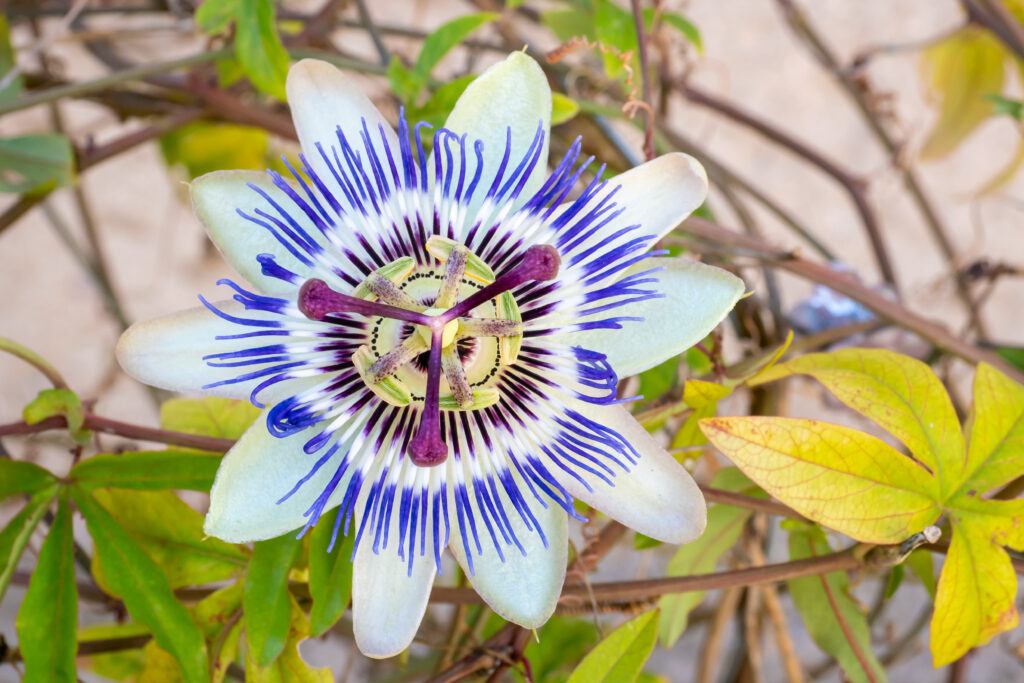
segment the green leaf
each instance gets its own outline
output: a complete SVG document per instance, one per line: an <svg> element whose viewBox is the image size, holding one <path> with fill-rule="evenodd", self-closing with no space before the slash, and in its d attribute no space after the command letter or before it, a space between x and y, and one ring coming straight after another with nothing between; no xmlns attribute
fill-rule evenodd
<svg viewBox="0 0 1024 683"><path fill-rule="evenodd" d="M939 118L930 132L921 150L921 159L936 158L946 155L958 146L962 140L993 113L993 104L984 97L988 94L1001 91L1003 85L1005 53L997 39L979 27L969 26L949 38L926 49L923 56L926 81L939 102Z"/></svg>
<svg viewBox="0 0 1024 683"><path fill-rule="evenodd" d="M73 151L69 141L65 136L57 134L36 134L7 138L0 138L0 192L13 193L27 193L49 184L59 187L67 187L73 185L75 176Z"/></svg>
<svg viewBox="0 0 1024 683"><path fill-rule="evenodd" d="M752 514L750 510L715 503L709 510L705 532L696 541L680 546L666 568L666 577L714 573L718 560L736 544L748 519ZM704 599L705 591L665 595L659 601L660 616L659 637L663 647L671 648L687 628L689 613ZM712 482L713 487L733 491L756 491L756 487L735 468L725 468L718 473Z"/></svg>
<svg viewBox="0 0 1024 683"><path fill-rule="evenodd" d="M552 106L551 125L554 126L565 123L574 118L580 112L580 106L576 101L569 97L560 93L552 92Z"/></svg>
<svg viewBox="0 0 1024 683"><path fill-rule="evenodd" d="M12 519L8 523L0 533L0 602L3 597L15 571L20 558L35 528L48 509L57 489L53 487L35 495L21 511Z"/></svg>
<svg viewBox="0 0 1024 683"><path fill-rule="evenodd" d="M209 492L222 457L192 452L167 450L160 451L127 452L119 454L100 454L82 461L72 468L68 476L87 491L97 487L110 487L143 490L180 489Z"/></svg>
<svg viewBox="0 0 1024 683"><path fill-rule="evenodd" d="M161 405L160 420L161 427L166 430L177 431L204 436L231 439L238 439L253 424L260 414L260 410L247 401L214 397L206 397L199 399L171 399Z"/></svg>
<svg viewBox="0 0 1024 683"><path fill-rule="evenodd" d="M334 625L346 609L351 595L352 560L355 532L340 537L344 530L340 529L335 548L329 550L338 512L337 508L324 516L311 531L309 549L309 587L312 603L310 610L310 628L313 636L318 637Z"/></svg>
<svg viewBox="0 0 1024 683"><path fill-rule="evenodd" d="M244 582L238 581L229 586L215 591L199 602L192 609L192 615L195 622L202 628L207 639L215 637L234 614L241 610L244 591Z"/></svg>
<svg viewBox="0 0 1024 683"><path fill-rule="evenodd" d="M631 60L635 74L639 64L639 60L635 53L637 49L636 30L633 19L632 14L610 0L595 0L594 22L597 40L607 46L615 47L621 54L631 50L634 54ZM601 52L606 72L609 77L618 77L624 73L623 59L617 55ZM638 73L636 82L640 82Z"/></svg>
<svg viewBox="0 0 1024 683"><path fill-rule="evenodd" d="M32 463L2 458L0 462L0 501L19 493L34 494L51 485L57 481L56 477L45 469Z"/></svg>
<svg viewBox="0 0 1024 683"><path fill-rule="evenodd" d="M592 12L587 12L576 9L567 9L565 10L549 10L541 12L541 22L553 32L559 41L564 43L574 37L595 35L595 29Z"/></svg>
<svg viewBox="0 0 1024 683"><path fill-rule="evenodd" d="M195 23L203 31L211 35L218 34L226 30L231 22L235 20L241 10L242 0L205 0L197 9L195 13Z"/></svg>
<svg viewBox="0 0 1024 683"><path fill-rule="evenodd" d="M174 656L186 681L198 683L208 680L208 662L206 646L202 634L183 605L176 600L164 572L114 519L85 491L72 486L72 496L85 518L97 555L103 563L106 578L110 586L123 600L128 612L135 621L148 627L154 635L157 644Z"/></svg>
<svg viewBox="0 0 1024 683"><path fill-rule="evenodd" d="M160 148L166 162L172 166L178 164L183 165L190 179L225 168L238 169L265 170L272 162L268 149L269 137L266 131L254 127L223 123L199 121L168 133L160 138Z"/></svg>
<svg viewBox="0 0 1024 683"><path fill-rule="evenodd" d="M419 79L414 70L405 67L400 58L393 54L387 68L390 91L402 102L411 107L415 105L420 92L425 83Z"/></svg>
<svg viewBox="0 0 1024 683"><path fill-rule="evenodd" d="M105 509L164 572L171 588L208 583L227 579L240 573L246 564L247 556L240 547L205 535L202 528L202 517L170 491L135 491L119 489L98 489L93 494L96 502ZM94 558L94 572L101 583L105 580L116 593L116 587L110 577L110 568L102 558Z"/></svg>
<svg viewBox="0 0 1024 683"><path fill-rule="evenodd" d="M941 512L936 500L938 494L936 482L925 469L877 438L850 428L810 420L766 417L739 417L702 419L701 428L710 441L749 477L766 491L810 519L865 543L898 543L934 522Z"/></svg>
<svg viewBox="0 0 1024 683"><path fill-rule="evenodd" d="M288 587L289 570L297 557L301 542L292 531L277 538L256 543L246 578L243 602L245 615L245 627L247 642L255 663L258 667L265 667L275 660L285 648L291 617Z"/></svg>
<svg viewBox="0 0 1024 683"><path fill-rule="evenodd" d="M984 98L992 103L992 111L993 115L1007 115L1019 121L1024 119L1024 104L1021 100L1011 99L999 94L992 93L984 95Z"/></svg>
<svg viewBox="0 0 1024 683"><path fill-rule="evenodd" d="M979 494L1003 485L1024 473L1024 388L990 365L981 362L977 368L973 385L973 404L967 429L969 436L969 446L963 491L976 490Z"/></svg>
<svg viewBox="0 0 1024 683"><path fill-rule="evenodd" d="M567 683L631 683L637 679L653 649L657 638L659 610L650 610L627 622L618 628L596 646L580 663L570 676Z"/></svg>
<svg viewBox="0 0 1024 683"><path fill-rule="evenodd" d="M303 612L294 599L289 594L286 598L286 614L287 636L281 655L269 666L260 666L253 656L251 647L246 654L246 665L245 670L247 683L332 683L333 677L329 668L313 669L299 655L298 645L309 636L309 624Z"/></svg>
<svg viewBox="0 0 1024 683"><path fill-rule="evenodd" d="M672 357L662 363L639 374L639 393L647 400L655 400L670 390L676 381L679 361L678 357Z"/></svg>
<svg viewBox="0 0 1024 683"><path fill-rule="evenodd" d="M939 580L931 629L931 648L934 666L938 667L957 659L973 647L983 645L996 635L1017 626L1019 619L1015 604L1017 577L1009 556L1002 546L1008 545L1016 549L1024 549L1024 500L981 500L972 496L960 495L949 502L946 512L953 532L953 538Z"/></svg>
<svg viewBox="0 0 1024 683"><path fill-rule="evenodd" d="M529 647L529 659L534 678L539 683L561 683L597 642L599 637L592 620L554 616L539 631L539 642L531 643Z"/></svg>
<svg viewBox="0 0 1024 683"><path fill-rule="evenodd" d="M758 376L750 384L758 384L795 374L809 374L822 383L845 404L869 418L904 443L916 459L928 467L938 479L942 501L952 495L963 481L965 446L959 423L951 401L942 384L929 367L916 359L883 349L844 349L836 352L809 354L776 366Z"/></svg>
<svg viewBox="0 0 1024 683"><path fill-rule="evenodd" d="M229 668L236 660L239 647L242 638L241 634L244 626L244 621L240 619L231 625L221 640L219 650L215 650L211 653L214 661L211 679L211 683L222 683L225 679Z"/></svg>
<svg viewBox="0 0 1024 683"><path fill-rule="evenodd" d="M236 32L235 47L236 55L246 74L258 89L283 101L286 99L285 82L289 65L289 57L278 35L275 23L275 8L272 0L240 0L240 7L236 15Z"/></svg>
<svg viewBox="0 0 1024 683"><path fill-rule="evenodd" d="M9 25L5 15L0 15L0 79L16 66L15 54L10 41ZM0 103L16 99L20 94L23 88L23 76L19 74L10 81L8 85L0 90Z"/></svg>
<svg viewBox="0 0 1024 683"><path fill-rule="evenodd" d="M855 683L868 682L880 683L887 680L884 670L871 650L870 631L866 618L850 595L849 576L844 572L835 572L830 574L791 579L787 583L795 604L812 638L821 649L836 659L848 678ZM789 539L790 558L794 561L832 552L821 529L807 524L786 524L790 530Z"/></svg>
<svg viewBox="0 0 1024 683"><path fill-rule="evenodd" d="M90 671L106 679L117 681L132 681L138 683L138 678L145 666L145 660L141 649L135 649L91 655L87 657L78 657L79 669ZM143 626L128 622L124 623L100 624L81 629L78 633L79 644L96 641L136 636L149 635L149 631Z"/></svg>
<svg viewBox="0 0 1024 683"><path fill-rule="evenodd" d="M1024 371L1024 347L1018 347L1004 346L995 348L996 353L1005 360L1019 370Z"/></svg>
<svg viewBox="0 0 1024 683"><path fill-rule="evenodd" d="M498 14L491 12L482 12L459 17L444 24L435 30L424 40L414 67L414 72L421 83L425 83L433 70L449 51L480 27L497 18Z"/></svg>
<svg viewBox="0 0 1024 683"><path fill-rule="evenodd" d="M75 393L67 389L45 389L40 392L36 398L23 408L23 417L28 424L35 424L45 419L58 415L64 416L67 421L68 430L76 442L80 445L86 445L90 439L90 431L83 429L85 412L80 400Z"/></svg>
<svg viewBox="0 0 1024 683"><path fill-rule="evenodd" d="M181 683L183 679L173 656L161 648L155 642L149 641L143 648L143 668L138 677L137 683Z"/></svg>
<svg viewBox="0 0 1024 683"><path fill-rule="evenodd" d="M438 87L422 107L411 106L409 120L425 121L437 128L442 126L459 98L469 85L476 77L476 73L459 78Z"/></svg>
<svg viewBox="0 0 1024 683"><path fill-rule="evenodd" d="M934 567L933 553L929 550L924 549L920 549L912 552L907 558L904 563L921 581L927 591L933 600L936 596L937 582Z"/></svg>
<svg viewBox="0 0 1024 683"><path fill-rule="evenodd" d="M665 24L677 30L694 46L699 54L703 54L703 44L702 37L698 28L691 22L680 14L669 12L663 12L660 16L661 21ZM653 15L653 9L647 9L645 12L645 18L649 11Z"/></svg>
<svg viewBox="0 0 1024 683"><path fill-rule="evenodd" d="M77 620L77 589L75 581L71 511L66 496L61 496L56 517L41 550L16 620L19 648L25 664L25 675L23 679L26 683L67 681L72 683L76 682Z"/></svg>

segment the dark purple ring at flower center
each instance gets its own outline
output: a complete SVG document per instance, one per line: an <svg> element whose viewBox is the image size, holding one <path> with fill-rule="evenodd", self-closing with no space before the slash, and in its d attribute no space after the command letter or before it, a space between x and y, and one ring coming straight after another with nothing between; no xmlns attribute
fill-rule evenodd
<svg viewBox="0 0 1024 683"><path fill-rule="evenodd" d="M443 463L447 459L448 448L440 433L440 379L443 330L448 323L465 315L487 301L526 282L552 280L557 276L561 261L557 249L550 245L534 245L525 250L520 261L489 285L436 316L423 314L374 301L369 301L336 292L322 280L310 279L300 288L297 305L303 314L314 320L322 320L331 313L352 313L370 317L379 317L400 320L428 327L431 331L431 340L424 405L417 431L407 447L407 453L414 464L423 467L431 467Z"/></svg>

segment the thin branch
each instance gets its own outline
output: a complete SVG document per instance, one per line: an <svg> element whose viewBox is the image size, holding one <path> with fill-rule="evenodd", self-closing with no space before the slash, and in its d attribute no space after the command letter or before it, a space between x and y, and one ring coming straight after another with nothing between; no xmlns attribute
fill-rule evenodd
<svg viewBox="0 0 1024 683"><path fill-rule="evenodd" d="M964 340L937 323L913 312L896 302L851 279L840 277L828 267L807 260L794 253L777 249L765 242L728 229L698 217L691 217L683 223L682 231L717 245L741 249L747 254L808 280L822 284L862 304L881 318L912 332L940 348L973 364L984 362L994 366L1017 381L1024 382L1024 374L996 354Z"/></svg>
<svg viewBox="0 0 1024 683"><path fill-rule="evenodd" d="M865 182L795 137L735 105L720 99L683 80L679 85L680 92L690 101L713 110L733 121L752 129L815 166L838 182L850 197L860 217L871 244L880 273L884 281L895 289L897 285L895 272L874 211L867 199Z"/></svg>
<svg viewBox="0 0 1024 683"><path fill-rule="evenodd" d="M126 438L223 453L228 451L234 444L234 440L185 433L145 427L110 419L87 413L84 418L83 427L89 430L117 435ZM67 424L65 416L53 416L31 425L21 421L0 426L0 437L31 434L66 428Z"/></svg>
<svg viewBox="0 0 1024 683"><path fill-rule="evenodd" d="M648 41L640 4L640 0L631 0L631 6L637 41L641 73L641 100L646 103L643 151L646 160L650 162L656 155L654 144L654 133L655 117L651 95L649 66L647 53Z"/></svg>
<svg viewBox="0 0 1024 683"><path fill-rule="evenodd" d="M900 150L899 146L890 136L877 117L864 91L852 73L842 68L837 57L813 28L792 0L776 0L786 20L793 32L805 42L824 69L833 76L858 108L869 128L895 163ZM981 338L987 337L983 322L971 296L968 283L958 266L956 254L946 228L925 192L912 167L901 167L904 183L924 219L925 224L948 264L951 275L955 279L957 295L961 302L973 327Z"/></svg>

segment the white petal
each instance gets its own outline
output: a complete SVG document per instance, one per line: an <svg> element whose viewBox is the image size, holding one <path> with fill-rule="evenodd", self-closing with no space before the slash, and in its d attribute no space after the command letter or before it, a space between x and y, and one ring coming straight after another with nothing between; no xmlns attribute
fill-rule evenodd
<svg viewBox="0 0 1024 683"><path fill-rule="evenodd" d="M206 390L202 386L242 374L238 368L210 368L202 356L221 351L231 351L253 346L253 340L216 341L216 335L238 334L240 327L217 316L203 306L131 325L119 339L116 349L117 360L126 373L143 383L181 393L198 393L246 400L257 382L230 384ZM235 302L218 302L218 307L233 314L244 314L243 307Z"/></svg>
<svg viewBox="0 0 1024 683"><path fill-rule="evenodd" d="M727 271L683 258L648 258L630 268L628 274L659 267L664 268L652 276L659 280L654 288L665 296L652 298L622 306L597 317L619 316L642 317L643 321L623 322L620 330L600 329L557 335L558 341L606 354L608 360L620 378L631 376L655 366L691 347L703 338L720 323L746 290L743 281Z"/></svg>
<svg viewBox="0 0 1024 683"><path fill-rule="evenodd" d="M217 473L211 492L210 506L204 524L204 533L226 541L238 543L269 539L304 526L308 518L303 514L326 487L347 449L342 448L290 497L278 503L296 483L310 472L320 454L306 454L302 447L315 432L315 428L284 438L273 437L267 429L264 412L225 456ZM331 509L339 504L349 478L347 474L324 511Z"/></svg>
<svg viewBox="0 0 1024 683"><path fill-rule="evenodd" d="M290 68L286 83L287 97L302 148L309 163L325 182L333 177L316 148L314 143L321 142L325 149L339 142L335 131L339 126L358 152L362 148L359 136L365 123L375 144L379 144L379 126L383 126L386 137L393 148L397 150L397 137L391 125L358 86L336 67L324 61L312 59L303 59Z"/></svg>
<svg viewBox="0 0 1024 683"><path fill-rule="evenodd" d="M598 406L570 400L570 407L590 419L616 431L630 443L641 456L628 473L618 470L611 486L593 476L587 479L594 490L588 491L579 481L556 468L551 468L552 473L570 494L625 525L653 538L670 543L687 543L699 537L706 525L706 504L698 487L688 472L648 434L646 430L621 406Z"/></svg>
<svg viewBox="0 0 1024 683"><path fill-rule="evenodd" d="M635 235L652 235L658 240L678 225L704 202L708 188L706 173L700 163L691 156L681 153L673 153L661 156L623 173L609 180L606 192L618 188L614 196L615 205L626 208L618 217L610 221L574 251L583 251L596 243L605 241L612 235L624 228L638 224L643 227Z"/></svg>
<svg viewBox="0 0 1024 683"><path fill-rule="evenodd" d="M217 171L197 178L190 185L194 211L229 264L261 292L277 295L296 292L295 286L276 278L264 276L256 256L264 252L274 255L278 264L305 278L310 270L298 261L269 231L238 214L239 210L257 218L256 209L260 209L276 217L277 213L265 199L248 185L252 183L264 191L296 220L310 236L322 244L325 242L316 227L271 180L267 174L253 171Z"/></svg>
<svg viewBox="0 0 1024 683"><path fill-rule="evenodd" d="M475 200L470 205L468 215L473 216L494 177L505 152L507 131L511 128L511 155L506 174L516 167L533 142L539 125L545 136L540 158L514 206L522 205L542 184L547 174L548 143L552 105L550 88L542 70L534 60L522 52L514 52L501 62L490 67L471 83L459 99L444 126L458 134L468 134L468 140L480 139L484 144L483 155L485 166ZM467 146L469 156L474 158L471 145Z"/></svg>
<svg viewBox="0 0 1024 683"><path fill-rule="evenodd" d="M352 587L353 628L356 644L364 655L376 658L385 658L399 654L411 644L425 612L436 571L432 546L432 536L428 534L426 543L431 546L424 555L416 555L410 576L407 561L399 557L395 546L398 539L398 505L391 517L390 541L387 548L381 548L376 555L373 551L373 539L368 532L360 541L353 564Z"/></svg>
<svg viewBox="0 0 1024 683"><path fill-rule="evenodd" d="M480 527L482 553L477 555L473 546L473 570L471 574L460 534L453 530L449 544L453 554L466 573L474 588L494 611L504 618L526 628L537 628L546 622L554 612L564 582L567 560L567 513L558 505L550 500L546 509L536 502L525 485L519 487L531 505L531 509L547 540L546 548L536 532L528 529L511 504L503 501L512 528L526 552L525 557L515 545L503 546L504 563L499 557L486 531ZM480 515L473 500L474 512L480 526ZM454 510L454 498L449 507Z"/></svg>

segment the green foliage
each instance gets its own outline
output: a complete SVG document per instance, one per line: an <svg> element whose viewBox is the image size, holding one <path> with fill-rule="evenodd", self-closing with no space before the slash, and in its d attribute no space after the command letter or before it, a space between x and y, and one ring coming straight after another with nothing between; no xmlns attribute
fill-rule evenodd
<svg viewBox="0 0 1024 683"><path fill-rule="evenodd" d="M90 432L83 428L85 412L80 400L75 393L67 389L47 389L40 392L36 398L23 408L23 417L28 424L35 424L50 417L60 415L66 417L68 429L73 439L80 445L84 445L88 443L91 437Z"/></svg>
<svg viewBox="0 0 1024 683"><path fill-rule="evenodd" d="M75 682L76 678L75 658L77 647L77 590L75 579L71 510L65 494L60 497L57 514L42 548L26 594L19 610L16 623L20 649L25 665L24 681L28 683Z"/></svg>
<svg viewBox="0 0 1024 683"><path fill-rule="evenodd" d="M194 452L168 450L159 451L127 452L119 454L100 454L82 461L73 467L69 476L77 482L80 488L87 490L99 487L112 487L142 490L182 489L209 492L222 457Z"/></svg>
<svg viewBox="0 0 1024 683"><path fill-rule="evenodd" d="M854 683L867 682L881 683L887 679L883 668L872 652L870 640L870 632L866 617L850 594L849 576L844 572L835 572L830 574L791 579L787 583L791 595L809 633L821 649L836 659L849 680ZM824 533L818 527L790 520L783 524L789 531L790 560L799 560L832 552Z"/></svg>
<svg viewBox="0 0 1024 683"><path fill-rule="evenodd" d="M232 124L207 122L195 122L166 134L160 138L161 151L168 165L182 165L191 179L214 171L226 169L240 169L263 170L276 164L277 160L269 150L269 135L262 129Z"/></svg>
<svg viewBox="0 0 1024 683"><path fill-rule="evenodd" d="M206 536L202 528L202 517L170 491L138 491L118 489L101 489L92 492L96 501L163 571L172 588L220 581L238 575L244 570L248 556L240 547ZM116 589L108 579L110 569L102 558L94 558L93 572L101 586L110 585L116 594Z"/></svg>
<svg viewBox="0 0 1024 683"><path fill-rule="evenodd" d="M309 636L309 626L307 618L292 596L286 594L284 605L286 611L284 621L286 628L280 651L280 656L267 666L261 666L256 658L252 646L247 650L245 667L246 681L250 683L331 683L333 679L330 669L313 669L302 659L298 651L298 644Z"/></svg>
<svg viewBox="0 0 1024 683"><path fill-rule="evenodd" d="M579 105L576 101L569 97L560 93L552 92L552 108L551 125L556 126L567 122L572 119L579 113L580 109Z"/></svg>
<svg viewBox="0 0 1024 683"><path fill-rule="evenodd" d="M77 506L84 516L95 547L96 555L104 566L104 574L111 589L122 598L129 613L134 620L150 629L158 645L172 655L178 663L183 679L189 683L198 683L208 680L208 664L207 649L201 632L191 618L187 610L175 599L165 572L146 553L139 545L89 493L72 487L72 495Z"/></svg>
<svg viewBox="0 0 1024 683"><path fill-rule="evenodd" d="M252 83L262 91L281 100L285 100L285 81L290 61L288 54L282 43L277 29L275 17L275 6L272 0L208 0L196 11L196 23L205 32L212 35L223 33L233 22L235 26L234 46L236 59L242 70Z"/></svg>
<svg viewBox="0 0 1024 683"><path fill-rule="evenodd" d="M780 418L712 418L700 424L710 440L760 486L813 521L819 522L862 542L897 543L945 515L954 534L938 586L931 633L931 647L935 666L942 666L1018 623L1014 599L1018 580L1004 547L1024 549L1024 501L981 499L978 495L1019 475L1024 452L1021 423L1024 418L1024 389L991 366L980 364L975 377L972 416L967 426L971 447L967 449L948 395L930 369L919 361L885 350L849 349L827 354L813 354L782 364L757 379L762 382L798 373L813 375L850 407L867 416L904 443L916 460L908 458L878 439L851 429L808 420Z"/></svg>
<svg viewBox="0 0 1024 683"><path fill-rule="evenodd" d="M309 554L309 587L312 604L310 611L310 630L314 637L319 636L334 625L346 609L351 595L352 561L355 533L344 534L344 520L339 531L335 547L329 550L334 532L338 509L324 515L310 533Z"/></svg>
<svg viewBox="0 0 1024 683"><path fill-rule="evenodd" d="M0 501L19 493L34 494L56 482L56 477L43 468L31 463L6 459L0 459Z"/></svg>
<svg viewBox="0 0 1024 683"><path fill-rule="evenodd" d="M163 429L211 437L230 439L238 439L260 415L260 410L249 402L215 397L206 397L199 399L171 399L161 405L160 422Z"/></svg>
<svg viewBox="0 0 1024 683"><path fill-rule="evenodd" d="M1024 119L1024 102L997 94L988 94L983 97L992 103L992 113L995 115L1005 115L1010 117L1019 121Z"/></svg>
<svg viewBox="0 0 1024 683"><path fill-rule="evenodd" d="M631 683L638 678L656 643L658 631L659 610L650 610L627 622L615 630L586 655L568 679L568 683Z"/></svg>
<svg viewBox="0 0 1024 683"><path fill-rule="evenodd" d="M0 533L0 599L1 601L10 582L18 563L31 535L48 509L56 492L56 487L49 487L31 498L26 506L10 520ZM4 482L2 469L0 471L0 482ZM0 464L10 461L0 460Z"/></svg>
<svg viewBox="0 0 1024 683"><path fill-rule="evenodd" d="M74 153L69 141L65 136L57 134L33 134L9 138L0 138L0 192L9 193L29 193L47 188L68 187L75 183L75 168Z"/></svg>
<svg viewBox="0 0 1024 683"><path fill-rule="evenodd" d="M14 67L16 63L14 51L10 39L9 25L5 15L0 15L0 79ZM23 76L19 74L0 90L0 103L15 99L20 95L24 84Z"/></svg>
<svg viewBox="0 0 1024 683"><path fill-rule="evenodd" d="M288 578L290 569L298 554L301 542L292 532L276 538L256 543L246 576L243 602L245 615L245 630L249 653L246 660L251 659L257 668L265 667L274 661L284 650L292 625L290 597L288 591Z"/></svg>
<svg viewBox="0 0 1024 683"><path fill-rule="evenodd" d="M405 67L397 57L393 57L388 67L388 77L392 92L410 108L409 119L428 119L420 114L419 102L421 94L428 84L432 71L448 52L479 28L499 16L490 12L481 12L456 18L444 24L434 31L424 40L415 64L412 68ZM422 111L436 116L439 110L450 111L452 105L473 77L456 80L442 95L443 87L437 91L432 99L422 106Z"/></svg>
<svg viewBox="0 0 1024 683"><path fill-rule="evenodd" d="M709 509L706 531L694 542L680 546L666 568L666 576L685 576L712 573L721 557L729 551L738 540L747 521L752 513L748 510L725 505L716 504ZM684 593L665 595L659 601L660 617L659 638L664 647L671 648L687 628L689 613L704 599L705 591L692 591ZM732 467L721 471L712 482L712 487L750 494L763 495L752 482Z"/></svg>

